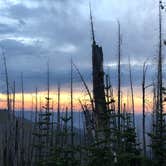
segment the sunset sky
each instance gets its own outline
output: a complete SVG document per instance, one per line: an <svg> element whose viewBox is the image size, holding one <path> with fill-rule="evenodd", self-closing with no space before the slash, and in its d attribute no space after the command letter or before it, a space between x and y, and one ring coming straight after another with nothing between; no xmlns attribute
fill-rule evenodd
<svg viewBox="0 0 166 166"><path fill-rule="evenodd" d="M21 73L23 73L25 93L26 110L32 107L32 96L37 86L40 95L41 93L43 104L46 88L46 83L47 63L49 60L50 68L51 89L56 108L57 96L57 84L60 83L62 91L61 96L61 101L63 106L68 105L70 98L69 90L70 86L70 61L71 57L80 70L92 91L91 80L91 40L89 16L89 0L0 0L0 45L5 51L10 83L10 88L12 88L14 79L16 83L17 94L16 95L18 108L20 107L19 102L21 98L20 94L21 90ZM141 96L142 66L144 61L149 58L148 64L149 64L147 75L147 85L156 79L155 71L156 65L156 60L158 49L158 0L121 0L120 3L116 0L91 0L96 37L97 43L103 47L104 57L104 64L105 72L110 74L112 84L115 90L115 97L116 99L117 76L117 43L118 39L117 34L117 20L121 22L122 40L122 84L125 103L127 94L130 93L129 80L128 57L131 57L133 81L134 87L136 108L137 112L141 110ZM86 92L81 82L77 73L75 71L74 76L74 93L75 107L78 107L78 98L87 99ZM4 66L1 58L0 65L0 105L4 105L5 97L5 85ZM152 88L147 91L147 96L151 95ZM166 13L163 11L163 18L166 17Z"/></svg>

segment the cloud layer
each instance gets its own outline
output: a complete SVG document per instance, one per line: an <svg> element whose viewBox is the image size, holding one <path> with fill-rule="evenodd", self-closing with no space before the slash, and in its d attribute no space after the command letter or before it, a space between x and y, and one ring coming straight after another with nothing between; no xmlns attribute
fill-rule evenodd
<svg viewBox="0 0 166 166"><path fill-rule="evenodd" d="M70 62L71 56L77 65L89 83L91 80L91 39L89 17L89 2L80 0L23 0L2 0L0 3L0 10L2 11L0 15L0 46L4 48L10 77L10 81L16 80L18 85L20 84L20 76L22 71L24 76L26 91L33 91L36 85L42 89L45 88L47 63L49 60L50 66L50 71L52 78L51 83L55 85L58 81L65 85L69 82ZM149 74L148 81L152 80L156 61L158 40L158 27L157 23L158 15L158 1L145 0L123 0L120 4L115 0L110 1L106 0L99 1L93 0L92 2L92 6L95 28L95 32L98 43L103 46L104 53L105 67L106 71L110 71L111 79L114 86L116 86L116 76L117 70L115 65L117 61L117 19L121 21L122 39L122 68L123 86L128 86L128 58L130 55L132 62L133 76L134 84L137 85L141 84L142 70L142 63L149 57L149 62L153 69ZM3 64L1 64L1 70L2 80L4 80L4 75ZM79 78L75 78L76 82L79 82ZM4 87L3 83L1 86Z"/></svg>

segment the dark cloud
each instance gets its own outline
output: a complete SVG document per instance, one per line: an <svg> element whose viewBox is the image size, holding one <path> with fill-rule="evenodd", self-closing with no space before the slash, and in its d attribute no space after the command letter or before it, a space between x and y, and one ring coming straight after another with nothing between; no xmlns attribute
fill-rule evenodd
<svg viewBox="0 0 166 166"><path fill-rule="evenodd" d="M33 90L34 86L45 87L46 65L48 60L50 63L50 70L52 77L52 86L59 81L65 85L69 82L70 60L72 56L75 63L76 63L85 77L87 82L91 82L91 39L89 17L88 1L76 0L29 0L21 1L15 1L19 3L8 3L6 7L3 7L4 14L0 15L3 19L0 22L0 34L1 36L0 45L4 47L9 71L10 80L18 79L19 81L21 71L24 73L25 80L25 85L29 91ZM123 1L121 5L115 0L110 2L103 0L100 4L95 0L92 3L92 8L93 12L96 38L98 44L103 46L105 65L116 64L117 60L117 39L117 18L120 20L122 33L122 60L124 64L128 64L128 57L130 56L132 61L138 65L133 66L133 75L134 85L141 85L142 65L144 61L147 57L150 57L150 62L154 63L155 59L154 58L157 54L158 35L156 20L157 22L157 5L150 0L131 1L127 0ZM123 81L123 86L129 86L128 65L124 65L122 71ZM109 69L113 85L116 86L117 82L117 70L114 66ZM150 82L154 74L154 70L147 75L149 75L147 80ZM75 82L80 82L80 80L76 78ZM10 21L6 21L6 16ZM108 70L106 66L106 71Z"/></svg>
<svg viewBox="0 0 166 166"><path fill-rule="evenodd" d="M16 32L16 29L14 27L1 23L0 24L0 34L6 34Z"/></svg>

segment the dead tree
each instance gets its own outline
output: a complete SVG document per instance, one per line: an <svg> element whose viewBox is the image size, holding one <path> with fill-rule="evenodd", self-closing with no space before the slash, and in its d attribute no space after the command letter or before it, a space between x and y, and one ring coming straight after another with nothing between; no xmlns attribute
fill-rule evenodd
<svg viewBox="0 0 166 166"><path fill-rule="evenodd" d="M155 126L155 130L154 134L151 135L152 141L153 158L157 161L159 165L164 165L166 164L165 159L165 150L166 152L165 145L165 136L166 132L165 121L165 115L163 109L163 70L163 60L162 41L162 13L161 11L166 8L165 7L161 0L159 2L159 48L157 72L157 97L156 108L156 112L155 117L156 115L156 121L154 125Z"/></svg>
<svg viewBox="0 0 166 166"><path fill-rule="evenodd" d="M5 54L3 49L2 52L2 56L4 65L5 73L6 90L7 104L7 120L5 128L6 129L5 134L5 139L4 158L5 159L4 164L7 166L9 165L9 161L10 141L9 139L11 131L10 128L10 121L11 123L10 118L10 99L9 94L10 96L9 91L9 86L8 73L6 59Z"/></svg>
<svg viewBox="0 0 166 166"><path fill-rule="evenodd" d="M25 164L25 142L24 144L25 138L25 137L24 133L25 135L24 131L25 133L24 128L24 84L23 79L23 75L21 72L21 85L22 99L22 105L21 114L22 112L21 119L21 150L20 154L21 152L20 157L21 157L20 160L20 164L24 166Z"/></svg>
<svg viewBox="0 0 166 166"><path fill-rule="evenodd" d="M90 21L91 25L92 41L92 68L93 86L93 90L94 108L94 115L95 127L96 129L101 131L101 135L99 132L98 134L103 138L102 130L109 127L108 126L109 122L109 118L107 114L106 102L105 97L105 92L104 87L105 89L104 82L104 78L103 59L103 52L102 47L96 44L94 30L92 14L91 7L90 5Z"/></svg>
<svg viewBox="0 0 166 166"><path fill-rule="evenodd" d="M84 86L88 94L90 101L93 113L95 111L94 108L95 110L94 105L93 98L87 85L81 73L75 64L73 62L73 65L75 68Z"/></svg>
<svg viewBox="0 0 166 166"><path fill-rule="evenodd" d="M9 91L9 86L8 73L6 59L4 51L2 53L3 60L5 71L5 76L6 86L7 100L7 110L9 114L10 108L10 104Z"/></svg>
<svg viewBox="0 0 166 166"><path fill-rule="evenodd" d="M71 69L70 73L71 71L70 75L71 73L70 77L71 75L70 79L71 83L70 81L70 94L71 94L70 98L70 102L71 116L71 144L73 147L74 143L74 138L73 123L73 66L72 57L71 60Z"/></svg>
<svg viewBox="0 0 166 166"><path fill-rule="evenodd" d="M58 84L58 100L57 113L57 133L60 133L60 92L61 94L60 89L60 84ZM59 144L60 143L60 139L58 134L57 137L56 141L57 140L56 144Z"/></svg>
<svg viewBox="0 0 166 166"><path fill-rule="evenodd" d="M93 100L92 96L88 87L82 75L76 65L73 62L73 65L75 68L85 88L88 94L90 101L92 109L92 113L91 110L88 109L87 106L82 104L81 100L79 100L79 102L82 108L84 114L85 120L85 124L88 135L88 143L91 143L95 137L95 124L93 115L95 111Z"/></svg>
<svg viewBox="0 0 166 166"><path fill-rule="evenodd" d="M46 117L45 116L46 120L46 135L47 133L46 139L46 143L45 141L47 149L45 149L46 151L45 150L46 157L48 157L50 153L50 142L51 144L50 138L51 140L50 135L50 124L51 126L50 119L51 114L50 111L50 99L51 101L50 94L50 75L49 62L47 65L47 97L45 97L46 101L46 105L45 110L46 108L46 115L45 113Z"/></svg>
<svg viewBox="0 0 166 166"><path fill-rule="evenodd" d="M15 81L13 82L12 93L12 109L13 121L15 118Z"/></svg>
<svg viewBox="0 0 166 166"><path fill-rule="evenodd" d="M163 124L163 96L162 92L163 84L163 73L162 68L163 62L162 64L163 59L162 54L162 17L161 10L163 7L162 1L160 1L159 4L159 50L158 65L158 78L157 93L157 109L159 116L158 115L159 121L158 119L159 124L158 125L161 130L160 131L160 137L162 137L163 131L162 132Z"/></svg>
<svg viewBox="0 0 166 166"><path fill-rule="evenodd" d="M36 92L35 103L36 101L35 106L35 125L37 123L37 119L38 109L38 89L36 87Z"/></svg>
<svg viewBox="0 0 166 166"><path fill-rule="evenodd" d="M145 157L146 155L146 133L145 118L145 92L146 86L145 88L146 84L146 75L147 69L146 60L143 65L143 73L142 88L142 111L143 115L142 120L142 127L143 131L142 129L143 133L143 151Z"/></svg>
<svg viewBox="0 0 166 166"><path fill-rule="evenodd" d="M120 133L121 128L120 130L121 124L120 124L121 122L121 117L120 119L121 115L121 30L119 20L118 23L118 129Z"/></svg>
<svg viewBox="0 0 166 166"><path fill-rule="evenodd" d="M132 74L131 68L130 57L129 60L129 72L130 86L131 91L132 105L132 116L133 126L135 129L135 110L134 97L134 92L133 87Z"/></svg>

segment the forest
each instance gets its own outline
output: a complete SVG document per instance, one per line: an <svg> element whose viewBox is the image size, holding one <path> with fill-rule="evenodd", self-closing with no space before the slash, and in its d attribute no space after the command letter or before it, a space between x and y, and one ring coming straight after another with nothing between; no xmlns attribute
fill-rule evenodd
<svg viewBox="0 0 166 166"><path fill-rule="evenodd" d="M16 92L17 85L14 81L10 83L10 74L8 68L8 60L6 56L6 50L2 48L1 56L5 78L5 108L0 110L0 166L148 166L166 166L166 114L165 110L166 94L166 87L164 87L164 48L166 44L163 33L164 21L163 13L165 13L166 7L162 1L159 1L158 8L158 34L157 38L158 42L155 71L155 79L150 84L147 80L149 67L148 64L148 58L141 64L142 68L141 93L141 112L139 116L141 119L139 126L137 124L138 117L135 106L135 91L133 83L133 72L130 57L128 59L129 90L129 95L124 97L127 99L123 101L122 92L122 84L123 80L122 73L122 61L123 55L122 51L123 39L123 34L121 28L121 21L117 20L117 57L117 85L115 88L111 83L111 76L104 68L104 55L102 46L97 43L95 26L91 4L89 6L89 18L91 33L91 56L92 62L91 67L92 71L91 75L92 81L91 80L92 89L87 82L84 74L75 62L75 58L71 58L68 84L70 85L70 96L68 100L69 104L65 108L61 104L61 97L62 91L60 82L55 86L57 90L56 106L51 95L51 88L50 82L51 78L49 61L45 63L46 73L45 79L46 91L43 102L39 93L40 89L36 86L32 103L32 108L30 112L30 119L27 118L25 106L25 88L24 73L22 73L20 78L21 82L20 88L21 102L20 100L21 109L18 111L16 107ZM76 74L87 96L86 100L80 98L78 101L80 110L76 110L74 106L74 78ZM147 96L148 87L152 89L151 102L152 108L149 114L146 114L148 101Z"/></svg>

